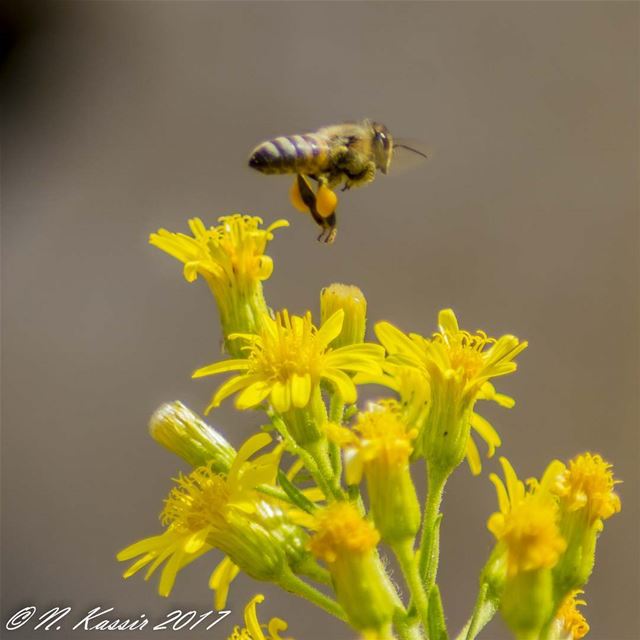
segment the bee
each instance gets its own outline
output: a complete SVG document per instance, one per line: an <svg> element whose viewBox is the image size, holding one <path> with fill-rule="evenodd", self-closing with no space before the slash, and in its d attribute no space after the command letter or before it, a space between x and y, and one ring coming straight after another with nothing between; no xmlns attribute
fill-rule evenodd
<svg viewBox="0 0 640 640"><path fill-rule="evenodd" d="M378 171L387 175L395 147L404 147L422 156L427 157L424 153L403 144L394 144L393 137L385 125L368 120L357 123L347 123L324 127L313 133L278 137L259 144L252 152L249 159L249 166L265 174L297 174L290 194L293 205L303 212L309 212L322 230L318 240L330 243L334 241L337 232L336 219L337 197L332 190L341 186L343 191L370 183L374 180ZM318 186L315 194L308 178L314 180Z"/></svg>

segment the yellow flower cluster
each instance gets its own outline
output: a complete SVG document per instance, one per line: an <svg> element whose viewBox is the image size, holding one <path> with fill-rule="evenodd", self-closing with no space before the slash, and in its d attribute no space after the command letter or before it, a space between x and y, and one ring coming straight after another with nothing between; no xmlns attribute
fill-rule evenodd
<svg viewBox="0 0 640 640"><path fill-rule="evenodd" d="M493 473L490 478L496 488L500 511L489 517L488 527L499 543L491 562L494 566L506 559L506 575L502 581L501 608L509 625L523 635L537 636L555 620L562 619L567 629L581 637L589 630L585 620L575 609L574 595L587 581L593 568L596 540L605 519L620 510L620 500L613 490L616 483L611 472L611 466L598 455L587 453L574 457L567 466L556 460L549 464L541 480L529 479L526 486L518 478L512 466L505 458L501 458L505 482ZM535 609L537 616L530 614Z"/></svg>
<svg viewBox="0 0 640 640"><path fill-rule="evenodd" d="M190 472L177 476L161 511L162 532L123 548L117 559L132 562L124 577L146 570L145 579L160 571L159 594L169 596L181 569L214 549L224 554L208 581L218 609L225 608L233 579L241 572L256 580L270 582L310 602L350 626L359 637L374 640L419 640L449 637L438 581L441 503L446 482L465 457L474 476L482 472L481 456L472 434L485 441L489 459L501 445L501 436L476 409L482 399L511 409L515 400L497 391L492 382L517 370L516 359L528 344L512 335L491 338L486 332L462 330L452 309L441 310L436 333L405 333L388 322L375 324L376 343L366 341L367 301L360 288L336 283L321 290L319 323L310 311L299 315L269 309L261 286L273 273L273 262L265 253L276 229L289 224L281 220L265 228L258 217L231 215L208 228L198 218L190 221L191 236L162 230L151 235L150 243L184 263L184 276L190 282L202 276L217 302L226 356L193 372L194 378L231 374L213 393L207 413L234 395L237 410L261 412L260 429L236 450L229 441L181 403L164 404L151 418L151 437L192 466ZM593 570L597 538L605 521L622 508L611 466L598 454L584 453L566 464L553 460L540 479L520 480L508 460L500 458L504 478L489 474L497 493L498 509L486 523L497 543L481 575L481 587L470 620L458 637L473 640L498 610L519 640L576 640L590 629L576 606L585 604L577 598ZM233 627L228 640L285 640L286 623L278 618L260 625L255 607L265 599L258 594L245 607L244 627ZM418 462L426 466L426 499L421 506L413 470ZM359 407L363 384L385 388L384 396ZM404 583L391 579L387 554L394 554Z"/></svg>

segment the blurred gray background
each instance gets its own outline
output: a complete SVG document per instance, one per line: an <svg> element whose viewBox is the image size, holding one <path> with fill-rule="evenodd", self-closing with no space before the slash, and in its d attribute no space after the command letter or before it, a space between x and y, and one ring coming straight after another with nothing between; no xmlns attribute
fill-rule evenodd
<svg viewBox="0 0 640 640"><path fill-rule="evenodd" d="M368 296L371 320L388 319L407 331L433 332L438 310L452 305L466 328L515 334L530 341L518 373L499 385L518 399L515 409L485 408L505 441L502 449L523 476L539 474L552 457L568 458L584 450L598 451L615 464L624 511L607 522L586 596L593 640L631 640L639 637L638 388L638 4L634 2L544 3L360 3L4 2L2 209L3 244L2 623L21 606L71 605L75 618L96 605L112 606L122 618L146 613L154 621L173 608L206 610L212 604L207 582L213 555L182 571L169 602L139 576L123 582L114 554L132 541L159 531L158 512L181 463L152 442L145 429L149 415L163 401L179 399L201 412L218 380L190 381L191 370L218 358L219 333L214 305L204 284L187 285L178 263L147 244L148 235L159 227L185 231L187 217L199 216L211 224L220 215L238 211L293 221L270 246L276 269L265 290L273 308L316 309L320 287L336 280L357 283ZM338 240L331 247L316 243L317 227L287 204L288 178L262 176L245 167L249 150L263 139L368 116L385 123L397 135L419 139L436 149L432 162L347 194L341 200ZM487 473L499 467L493 459L477 479L463 465L449 484L444 503L441 585L451 631L456 632L471 611L478 574L493 544L485 522L497 503ZM260 616L283 615L297 640L350 639L354 636L302 601L241 577L231 590L232 623L240 622L245 601L259 590L268 594ZM229 402L210 418L236 445L257 426L257 416L236 414ZM174 632L172 637L225 638L232 628L228 620L210 632ZM482 637L500 639L509 633L495 620ZM57 638L86 636L62 630ZM34 637L28 630L10 637Z"/></svg>

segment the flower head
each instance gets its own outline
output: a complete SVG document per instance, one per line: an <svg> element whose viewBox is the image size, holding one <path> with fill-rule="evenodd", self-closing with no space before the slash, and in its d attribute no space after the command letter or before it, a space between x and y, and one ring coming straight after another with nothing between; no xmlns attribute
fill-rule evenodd
<svg viewBox="0 0 640 640"><path fill-rule="evenodd" d="M498 543L485 570L485 577L491 579L491 587L499 599L501 613L505 621L518 638L538 638L542 629L550 620L557 606L553 577L553 572L566 548L566 542L559 531L557 499L553 491L564 465L558 461L553 461L547 468L541 480L528 480L527 485L518 479L512 467L505 458L501 458L505 482L492 473L490 477L496 488L500 511L491 515L487 524Z"/></svg>
<svg viewBox="0 0 640 640"><path fill-rule="evenodd" d="M394 611L394 591L375 551L381 536L373 525L362 517L357 508L350 502L336 502L316 512L314 526L315 532L309 541L309 547L313 555L327 563L332 579L338 601L344 609L352 626L361 631L379 631L388 627Z"/></svg>
<svg viewBox="0 0 640 640"><path fill-rule="evenodd" d="M371 404L368 411L359 414L352 432L354 440L345 447L346 477L348 484L359 484L363 472L366 477L372 515L377 528L385 542L392 543L414 537L420 525L420 508L409 468L409 460L412 450L412 443L418 433L416 428L411 429L404 423L400 406L394 399Z"/></svg>
<svg viewBox="0 0 640 640"><path fill-rule="evenodd" d="M272 618L267 625L261 625L257 619L256 605L264 602L264 596L260 594L253 597L246 606L244 612L245 628L235 627L228 640L288 640L280 636L280 632L286 631L288 626L285 621L278 618ZM264 633L265 629L268 635Z"/></svg>
<svg viewBox="0 0 640 640"><path fill-rule="evenodd" d="M621 502L619 496L613 490L618 481L614 480L611 466L598 454L584 453L571 460L560 476L556 488L556 493L559 497L560 517L560 529L568 544L567 550L555 572L555 577L559 593L565 594L586 584L593 570L597 540L604 526L604 521L621 510Z"/></svg>
<svg viewBox="0 0 640 640"><path fill-rule="evenodd" d="M401 409L398 403L392 400L384 400L376 403L372 403L368 411L360 413L354 426L354 430L359 436L353 458L358 463L352 464L351 474L356 482L363 469L357 469L357 464L364 465L374 464L380 467L381 474L385 475L395 468L407 466L412 449L412 442L417 435L417 428L409 429L401 417Z"/></svg>
<svg viewBox="0 0 640 640"><path fill-rule="evenodd" d="M200 369L192 375L196 378L229 371L243 371L226 381L214 395L209 408L217 407L227 397L237 392L236 406L240 409L252 408L268 398L276 411L280 413L287 412L291 407L299 409L307 406L322 381L329 382L348 404L355 402L357 395L355 384L347 372L368 372L378 374L383 356L382 347L365 343L332 349L329 345L340 333L343 325L344 311L335 312L318 330L313 324L309 313L304 316L291 316L285 311L277 314L274 320L265 314L258 333L237 335L232 338L244 342L247 358L223 361Z"/></svg>
<svg viewBox="0 0 640 640"><path fill-rule="evenodd" d="M305 538L300 528L293 524L281 507L261 497L255 490L257 485L274 482L280 454L279 448L249 462L249 458L272 440L267 434L256 434L240 448L227 476L216 473L211 466L200 466L186 476L180 475L165 502L160 521L167 528L163 534L144 539L129 546L118 554L118 559L124 561L141 556L123 575L127 578L149 564L146 580L164 563L159 588L160 595L169 595L178 572L193 560L213 548L219 548L238 566L256 579L275 579L287 561L294 562L303 556Z"/></svg>
<svg viewBox="0 0 640 640"><path fill-rule="evenodd" d="M559 494L562 498L563 505L569 511L584 510L586 518L591 524L597 519L605 520L621 510L621 502L619 497L614 491L614 486L621 481L614 480L611 464L607 463L600 455L594 455L588 452L572 459L560 479Z"/></svg>
<svg viewBox="0 0 640 640"><path fill-rule="evenodd" d="M262 222L260 218L236 214L229 216L220 217L218 226L207 228L199 218L188 220L192 236L161 229L150 236L150 243L184 263L184 278L191 283L200 275L205 279L217 302L227 348L234 354L234 345L229 343L228 334L235 332L247 332L257 330L261 315L267 311L262 292L261 282L269 278L273 270L273 260L264 254L268 243L273 237L273 230L289 225L286 220L279 220L265 229L260 228Z"/></svg>
<svg viewBox="0 0 640 640"><path fill-rule="evenodd" d="M561 463L555 461L549 465L541 481L530 483L529 490L525 489L524 483L518 479L513 468L506 458L501 458L506 484L493 473L490 477L496 488L500 510L489 518L487 526L497 539L505 548L507 555L507 571L510 576L533 570L554 567L567 546L559 531L557 521L558 511L557 504L551 489L562 467Z"/></svg>
<svg viewBox="0 0 640 640"><path fill-rule="evenodd" d="M330 565L349 556L367 554L375 548L380 539L380 535L373 526L362 517L351 503L343 502L337 502L323 509L317 514L315 527L316 531L309 544L310 549L315 556L322 559Z"/></svg>
<svg viewBox="0 0 640 640"><path fill-rule="evenodd" d="M439 313L440 331L429 338L414 334L406 335L389 323L384 322L376 324L376 334L388 352L391 362L415 367L422 372L428 381L430 392L429 407L417 445L432 466L441 468L444 473L449 473L466 455L473 472L480 473L480 459L476 447L469 437L469 429L473 428L488 443L490 456L500 444L500 439L491 424L473 411L475 402L480 399L491 399L504 406L512 406L513 400L497 393L489 381L493 378L511 373L516 370L515 357L528 345L509 334L495 340L480 330L474 334L460 329L453 310L447 309Z"/></svg>

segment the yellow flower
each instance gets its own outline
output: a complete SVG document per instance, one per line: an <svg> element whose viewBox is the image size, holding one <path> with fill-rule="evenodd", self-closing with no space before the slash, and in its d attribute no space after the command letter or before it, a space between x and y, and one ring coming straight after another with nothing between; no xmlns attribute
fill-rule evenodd
<svg viewBox="0 0 640 640"><path fill-rule="evenodd" d="M355 286L334 283L321 291L321 319L324 324L337 310L344 310L344 320L341 332L332 342L331 346L335 348L364 342L366 329L366 322L367 302L361 290Z"/></svg>
<svg viewBox="0 0 640 640"><path fill-rule="evenodd" d="M586 584L593 570L597 540L604 526L602 522L621 510L621 502L619 496L613 490L618 481L614 480L610 464L603 460L601 456L586 453L575 457L561 475L555 491L559 495L560 517L560 529L568 544L568 548L555 572L556 585L559 593L565 594Z"/></svg>
<svg viewBox="0 0 640 640"><path fill-rule="evenodd" d="M588 452L574 458L569 462L569 466L561 477L561 485L558 492L567 511L573 511L584 510L587 521L592 524L596 519L606 520L621 510L621 502L619 497L614 491L614 486L620 482L613 479L612 465L608 463L599 455L594 455Z"/></svg>
<svg viewBox="0 0 640 640"><path fill-rule="evenodd" d="M291 638L287 639L280 636L280 632L285 631L289 627L285 621L278 618L272 618L266 626L259 623L256 610L256 605L264 601L264 596L260 594L253 597L245 608L244 614L245 628L240 629L237 625L227 640L292 640ZM268 635L264 633L265 628Z"/></svg>
<svg viewBox="0 0 640 640"><path fill-rule="evenodd" d="M252 437L240 448L227 476L215 472L210 465L199 467L187 476L181 475L165 502L161 520L167 528L163 534L144 539L131 545L120 552L117 557L122 562L142 555L123 575L127 578L150 564L144 579L148 579L164 562L158 593L169 596L178 572L185 566L212 548L219 548L237 565L254 578L262 580L277 578L287 561L294 563L303 556L305 540L302 530L290 522L282 508L264 499L254 489L260 484L271 484L275 481L280 453L279 447L273 452L262 455L250 462L249 458L272 440L269 435L262 433Z"/></svg>
<svg viewBox="0 0 640 640"><path fill-rule="evenodd" d="M401 417L401 408L393 399L370 405L369 411L359 414L354 430L354 443L345 447L346 479L348 484L359 484L363 472L366 477L371 510L376 527L386 542L392 543L414 537L420 525L420 508L409 468L409 458L412 451L412 442L417 434L417 429L408 429Z"/></svg>
<svg viewBox="0 0 640 640"><path fill-rule="evenodd" d="M380 536L376 529L359 514L357 510L351 503L343 502L337 502L321 510L316 516L316 533L310 541L309 546L313 554L330 565L345 559L353 555L359 555L371 552L379 542Z"/></svg>
<svg viewBox="0 0 640 640"><path fill-rule="evenodd" d="M397 596L381 564L376 552L376 547L380 539L380 535L373 525L364 519L353 504L346 502L336 502L316 512L313 527L316 531L309 542L309 548L314 556L325 561L329 569L338 601L344 609L352 626L361 631L387 631L395 608L394 600Z"/></svg>
<svg viewBox="0 0 640 640"><path fill-rule="evenodd" d="M274 320L264 315L259 333L232 336L245 342L248 358L223 361L201 368L192 375L196 378L231 371L243 371L226 381L214 395L208 410L218 406L228 396L240 392L236 399L236 408L245 409L257 406L268 397L276 412L283 413L292 408L305 408L318 390L322 380L331 384L347 403L354 403L357 397L356 386L347 372L379 373L383 354L382 347L365 343L332 349L328 346L342 331L344 311L335 312L318 330L313 324L309 313L304 316L290 316L287 311L279 312Z"/></svg>
<svg viewBox="0 0 640 640"><path fill-rule="evenodd" d="M558 509L552 490L563 467L562 463L555 461L550 464L540 482L531 482L528 492L523 482L518 479L513 468L506 458L500 458L507 485L494 473L489 476L496 488L500 511L491 515L487 524L488 528L505 548L507 553L507 571L510 576L523 572L544 568L551 568L555 566L567 544L560 534L557 523Z"/></svg>
<svg viewBox="0 0 640 640"><path fill-rule="evenodd" d="M384 322L376 324L376 334L394 363L412 366L422 371L428 381L430 389L430 405L419 439L421 450L433 466L440 468L445 475L451 472L466 455L472 470L476 475L480 470L480 459L475 445L468 434L471 427L488 443L490 457L500 443L500 438L488 421L472 411L478 399L491 399L504 406L513 406L513 400L496 392L489 382L491 378L509 374L516 370L515 357L528 345L509 334L496 339L488 337L484 332L479 331L474 334L461 330L453 310L447 309L439 313L440 332L428 339L416 334L406 335L389 323Z"/></svg>
<svg viewBox="0 0 640 640"><path fill-rule="evenodd" d="M579 640L588 634L590 628L586 620L580 611L576 607L586 605L586 600L576 598L584 592L581 590L573 590L565 599L556 615L556 619L561 628L564 637L566 636L567 640Z"/></svg>
<svg viewBox="0 0 640 640"><path fill-rule="evenodd" d="M238 355L228 337L232 332L252 332L258 330L260 318L268 310L263 296L261 282L269 278L273 270L273 260L264 254L268 243L273 237L273 230L289 225L286 220L279 220L265 229L259 228L263 221L259 218L237 214L229 216L219 217L219 226L207 228L199 218L188 220L193 236L172 232L162 229L150 236L150 243L184 263L184 276L190 283L200 275L205 279L217 302L227 347L231 353Z"/></svg>
<svg viewBox="0 0 640 640"><path fill-rule="evenodd" d="M566 548L566 543L558 528L558 507L554 489L564 468L562 463L554 461L549 465L540 481L534 479L527 481L527 488L517 477L512 467L505 458L501 458L506 484L493 473L490 478L496 488L500 511L491 515L487 523L498 542L484 573L498 599L502 616L517 638L531 640L539 638L542 628L549 623L557 606L555 597L553 572Z"/></svg>

